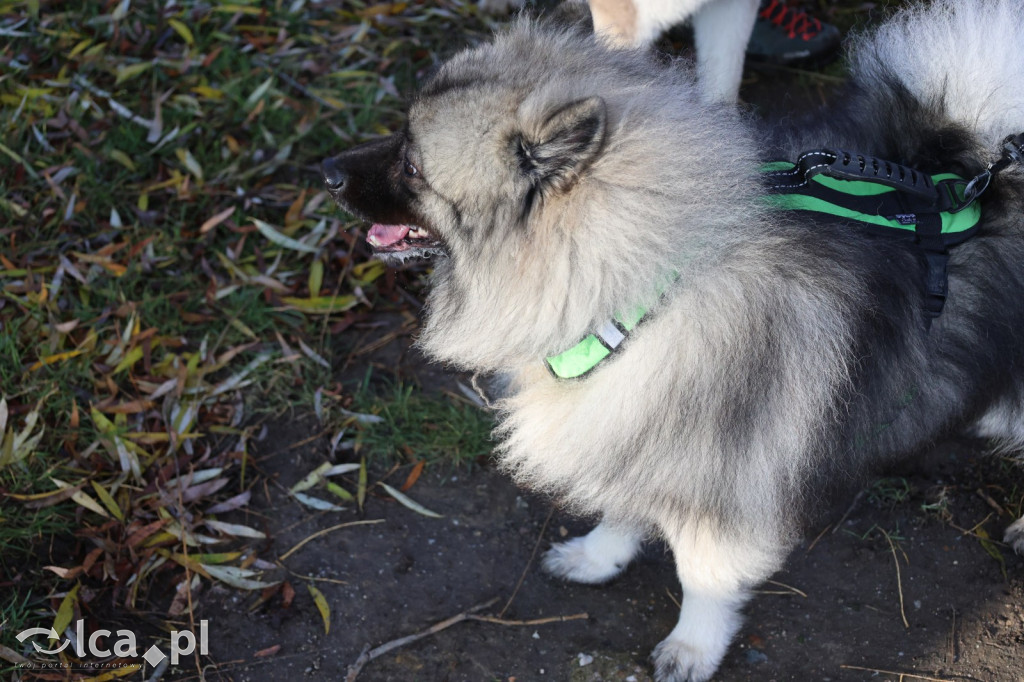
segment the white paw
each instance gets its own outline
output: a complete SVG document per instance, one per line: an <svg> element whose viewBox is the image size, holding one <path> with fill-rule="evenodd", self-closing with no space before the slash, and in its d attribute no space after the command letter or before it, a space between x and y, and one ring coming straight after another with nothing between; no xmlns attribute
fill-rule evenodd
<svg viewBox="0 0 1024 682"><path fill-rule="evenodd" d="M1017 554L1024 556L1024 516L1009 526L1005 532L1004 541L1012 547Z"/></svg>
<svg viewBox="0 0 1024 682"><path fill-rule="evenodd" d="M670 637L659 644L651 654L655 667L655 682L704 682L710 679L716 670L724 652L718 651L707 651L698 646Z"/></svg>
<svg viewBox="0 0 1024 682"><path fill-rule="evenodd" d="M606 582L619 574L639 551L642 543L642 535L626 528L602 522L585 536L576 538L564 543L554 545L544 556L543 567L551 574L570 581L593 584Z"/></svg>
<svg viewBox="0 0 1024 682"><path fill-rule="evenodd" d="M606 555L596 555L588 550L587 536L575 538L567 542L554 545L543 557L543 567L550 574L570 581L591 584L599 584L612 579L622 572L631 557L616 561L617 557Z"/></svg>

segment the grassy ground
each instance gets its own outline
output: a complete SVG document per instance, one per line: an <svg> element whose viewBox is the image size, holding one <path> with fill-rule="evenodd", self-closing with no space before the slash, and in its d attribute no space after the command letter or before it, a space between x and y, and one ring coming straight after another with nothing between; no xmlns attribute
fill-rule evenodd
<svg viewBox="0 0 1024 682"><path fill-rule="evenodd" d="M0 0L0 542L0 657L16 663L14 635L30 623L62 628L101 599L140 609L155 585L187 584L194 574L243 586L259 577L244 546L259 537L252 530L217 524L219 514L245 504L260 474L248 454L264 417L292 409L316 413L323 428L336 433L363 422L348 407L380 412L387 428L366 432L364 455L421 446L396 435L404 418L465 425L462 408L420 401L407 389L396 389L395 400L372 399L332 380L330 337L385 302L392 290L381 266L360 253L353 226L321 190L316 170L319 159L399 122L404 94L439 57L436 49L457 26L461 44L488 30L471 3L453 0L425 3L315 3L302 0L226 3L123 1L76 3Z"/></svg>

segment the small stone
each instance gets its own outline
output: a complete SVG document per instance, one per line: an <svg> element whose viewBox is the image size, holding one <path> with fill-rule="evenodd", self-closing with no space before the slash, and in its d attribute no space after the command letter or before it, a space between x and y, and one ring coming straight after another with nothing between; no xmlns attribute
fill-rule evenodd
<svg viewBox="0 0 1024 682"><path fill-rule="evenodd" d="M593 663L594 657L590 655L582 653L578 653L579 667L584 667Z"/></svg>
<svg viewBox="0 0 1024 682"><path fill-rule="evenodd" d="M746 651L746 659L747 663L754 664L763 663L768 661L768 656L759 650L751 648Z"/></svg>

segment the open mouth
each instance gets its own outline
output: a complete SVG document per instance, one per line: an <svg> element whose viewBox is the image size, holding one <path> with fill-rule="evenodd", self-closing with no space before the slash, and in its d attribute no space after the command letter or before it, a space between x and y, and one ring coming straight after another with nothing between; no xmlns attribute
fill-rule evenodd
<svg viewBox="0 0 1024 682"><path fill-rule="evenodd" d="M377 254L398 256L402 259L416 257L425 258L446 254L443 243L425 228L412 225L395 225L373 224L367 236L367 242Z"/></svg>

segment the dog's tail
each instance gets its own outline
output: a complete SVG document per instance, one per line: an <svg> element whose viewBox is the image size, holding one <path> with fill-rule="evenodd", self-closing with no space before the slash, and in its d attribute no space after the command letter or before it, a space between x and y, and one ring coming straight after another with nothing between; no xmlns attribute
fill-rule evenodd
<svg viewBox="0 0 1024 682"><path fill-rule="evenodd" d="M930 4L903 11L876 30L855 41L849 56L853 74L862 83L897 81L918 101L974 132L987 144L995 144L1008 135L1024 132L1024 0L936 0Z"/></svg>

